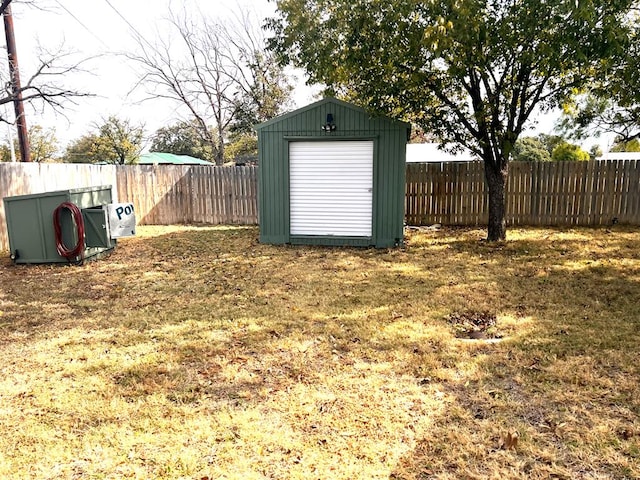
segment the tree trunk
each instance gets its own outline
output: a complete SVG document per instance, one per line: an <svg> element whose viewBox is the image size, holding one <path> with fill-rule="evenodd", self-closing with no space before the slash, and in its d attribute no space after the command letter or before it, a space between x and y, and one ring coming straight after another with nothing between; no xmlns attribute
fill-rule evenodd
<svg viewBox="0 0 640 480"><path fill-rule="evenodd" d="M218 127L217 136L216 161L216 164L220 166L224 164L224 133L223 129L219 128Z"/></svg>
<svg viewBox="0 0 640 480"><path fill-rule="evenodd" d="M500 241L506 239L506 222L505 218L506 210L506 199L505 195L508 171L508 163L501 168L494 163L484 160L485 170L485 176L488 188L489 200L488 241Z"/></svg>

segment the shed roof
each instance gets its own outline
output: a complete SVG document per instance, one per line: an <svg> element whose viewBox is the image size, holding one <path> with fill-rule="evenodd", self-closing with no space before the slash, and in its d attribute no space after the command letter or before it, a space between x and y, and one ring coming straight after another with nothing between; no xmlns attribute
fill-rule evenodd
<svg viewBox="0 0 640 480"><path fill-rule="evenodd" d="M401 125L407 128L412 128L409 123L394 119L390 117L382 116L374 116L363 108L353 104L331 97L326 97L318 101L290 112L284 114L273 118L269 120L256 125L253 127L257 130L264 128L288 119L295 116L318 107L325 104L329 104L338 105L366 115L371 118L382 119Z"/></svg>
<svg viewBox="0 0 640 480"><path fill-rule="evenodd" d="M138 164L161 164L184 165L215 165L214 163L204 160L186 155L177 155L169 153L153 152L141 154Z"/></svg>

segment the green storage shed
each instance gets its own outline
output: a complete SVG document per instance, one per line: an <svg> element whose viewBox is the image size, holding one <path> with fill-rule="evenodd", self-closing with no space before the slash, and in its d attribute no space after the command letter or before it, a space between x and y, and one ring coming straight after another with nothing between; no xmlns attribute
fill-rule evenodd
<svg viewBox="0 0 640 480"><path fill-rule="evenodd" d="M260 242L272 244L298 244L390 247L402 244L404 215L406 145L410 132L410 124L385 117L373 117L360 107L332 98L325 99L255 126L258 133L259 190L258 194Z"/></svg>

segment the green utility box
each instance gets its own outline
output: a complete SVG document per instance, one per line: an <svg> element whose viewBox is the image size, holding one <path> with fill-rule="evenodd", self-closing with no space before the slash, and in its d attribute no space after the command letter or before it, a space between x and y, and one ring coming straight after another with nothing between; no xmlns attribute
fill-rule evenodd
<svg viewBox="0 0 640 480"><path fill-rule="evenodd" d="M60 255L56 247L56 235L54 225L54 212L61 204L68 202L76 205L81 212L84 226L84 259L94 258L115 248L116 240L110 238L106 206L112 203L112 186L98 186L3 198L11 257L15 263L29 264L44 263L69 263L71 260ZM70 209L62 209L59 213L60 236L65 247L78 244L78 228Z"/></svg>

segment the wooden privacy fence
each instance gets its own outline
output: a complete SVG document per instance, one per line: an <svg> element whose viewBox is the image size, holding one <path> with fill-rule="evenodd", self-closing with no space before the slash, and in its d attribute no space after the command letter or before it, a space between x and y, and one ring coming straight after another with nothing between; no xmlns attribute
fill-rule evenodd
<svg viewBox="0 0 640 480"><path fill-rule="evenodd" d="M215 224L258 224L257 199L257 166L233 167L205 166L175 166L171 165L153 166L117 166L117 189L119 201L129 201L133 203L140 224L153 224L160 225L202 223Z"/></svg>
<svg viewBox="0 0 640 480"><path fill-rule="evenodd" d="M91 186L114 185L114 201L133 202L138 224L206 223L211 224L254 224L258 222L257 199L257 167L180 166L160 165L115 166L111 165L0 163L0 197L11 196ZM640 160L610 160L585 162L511 162L507 191L507 222L511 225L608 225L616 218L620 223L640 225ZM408 225L428 225L438 223L449 225L482 225L486 223L488 206L482 162L407 164L405 218ZM9 250L3 206L0 201L0 250Z"/></svg>
<svg viewBox="0 0 640 480"><path fill-rule="evenodd" d="M640 225L640 160L609 160L582 162L510 162L506 195L507 224L512 225L609 225L615 220L621 223ZM424 163L407 165L405 212L406 223L410 225L429 225L438 223L448 225L485 225L488 219L488 201L484 179L484 164L480 162L450 162L446 163Z"/></svg>

